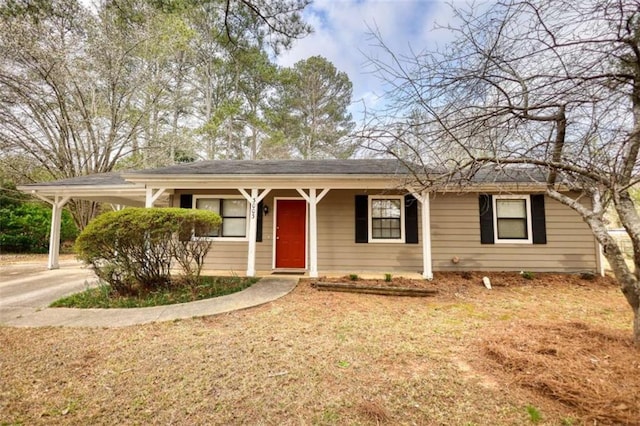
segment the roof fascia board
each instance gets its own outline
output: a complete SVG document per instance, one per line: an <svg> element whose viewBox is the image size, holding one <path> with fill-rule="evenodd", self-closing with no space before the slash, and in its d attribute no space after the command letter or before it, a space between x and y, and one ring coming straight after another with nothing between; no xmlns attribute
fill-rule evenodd
<svg viewBox="0 0 640 426"><path fill-rule="evenodd" d="M83 190L79 191L72 188L49 188L51 189L34 190L25 192L28 194L53 195L66 196L70 196L75 198L80 197L93 196L97 197L104 196L113 196L136 197L145 198L145 193L142 191L128 191L106 190L94 189L90 191L88 190Z"/></svg>
<svg viewBox="0 0 640 426"><path fill-rule="evenodd" d="M499 182L497 183L474 183L468 184L462 187L458 186L450 186L438 189L434 192L451 193L470 193L490 193L529 192L545 192L547 188L547 183L523 182L505 182L503 183ZM562 192L566 192L570 190L566 185L556 185L555 189Z"/></svg>
<svg viewBox="0 0 640 426"><path fill-rule="evenodd" d="M146 196L144 188L131 189L127 190L102 189L99 187L94 187L91 189L79 190L73 187L45 187L38 190L30 187L29 190L23 192L34 195L36 194L50 197L57 196L70 196L71 198L82 199L86 199L99 201L100 199L111 198L116 198L120 200L145 200Z"/></svg>
<svg viewBox="0 0 640 426"><path fill-rule="evenodd" d="M396 189L406 187L407 181L396 177L383 178L358 175L352 175L347 178L334 176L328 178L311 175L291 177L280 175L278 177L261 175L257 176L249 176L243 175L243 180L231 175L226 175L221 179L203 179L204 176L196 176L175 178L170 175L155 175L153 179L149 179L146 183L146 187L167 187L166 195L173 193L173 189L229 189L253 187L279 189L314 188L347 189ZM17 189L27 193L37 193L43 195L69 195L76 197L138 196L142 198L146 196L145 184L138 183L121 185L74 185L18 186ZM485 192L542 192L546 190L546 183L501 183L475 183L462 186L454 185L436 189L432 192L452 193ZM558 185L555 189L565 192L571 189L565 185Z"/></svg>
<svg viewBox="0 0 640 426"><path fill-rule="evenodd" d="M143 184L151 182L174 180L184 180L200 182L205 181L249 181L253 180L257 181L274 180L290 181L321 180L325 181L346 180L378 180L401 179L409 178L411 175L387 174L123 174L122 178L129 182L133 182Z"/></svg>
<svg viewBox="0 0 640 426"><path fill-rule="evenodd" d="M213 179L209 176L155 176L144 181L148 187L157 187L205 189L249 188L253 187L278 189L315 188L322 188L327 187L335 189L370 188L393 188L401 185L401 180L393 177L372 177L353 176L346 178L321 176L319 175L293 176L280 175L276 177L260 175L244 176L225 175Z"/></svg>
<svg viewBox="0 0 640 426"><path fill-rule="evenodd" d="M92 190L94 191L99 188L101 192L107 190L130 191L136 191L144 190L145 186L141 184L128 183L130 184L108 185L102 185L98 184L92 185L75 185L71 184L65 185L66 184L54 185L23 185L15 187L19 190L24 192L39 191L47 191L53 189L71 189L80 191L85 190Z"/></svg>
<svg viewBox="0 0 640 426"><path fill-rule="evenodd" d="M402 188L406 186L408 180L395 176L382 177L376 176L352 175L348 176L340 175L303 175L280 175L276 176L270 175L222 175L213 177L209 175L182 175L178 176L166 175L155 175L145 181L147 186L158 187L171 187L177 189L222 189L254 187L278 189L294 189L302 187L341 189L391 189ZM495 183L471 183L464 186L453 185L435 190L435 192L505 192L514 191L518 192L533 191L539 192L546 190L546 183L528 183L499 182ZM565 186L559 186L558 190L565 191L569 189Z"/></svg>

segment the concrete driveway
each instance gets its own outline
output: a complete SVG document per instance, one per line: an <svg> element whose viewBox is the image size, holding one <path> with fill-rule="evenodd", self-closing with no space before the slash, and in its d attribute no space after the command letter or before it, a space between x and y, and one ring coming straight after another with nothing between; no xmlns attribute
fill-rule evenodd
<svg viewBox="0 0 640 426"><path fill-rule="evenodd" d="M60 263L60 269L52 270L47 270L45 263L19 263L0 266L0 323L46 308L52 302L60 298L83 290L89 285L95 285L97 279L91 271L83 267L81 262L75 261L65 261Z"/></svg>

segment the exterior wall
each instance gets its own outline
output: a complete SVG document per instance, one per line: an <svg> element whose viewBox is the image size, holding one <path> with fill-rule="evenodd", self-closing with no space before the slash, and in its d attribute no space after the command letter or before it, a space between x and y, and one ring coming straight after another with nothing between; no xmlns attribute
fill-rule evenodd
<svg viewBox="0 0 640 426"><path fill-rule="evenodd" d="M422 244L382 243L355 243L355 195L365 193L357 190L331 190L318 205L318 269L320 273L327 272L341 272L348 273L371 272L391 273L398 272L422 272ZM375 195L381 192L369 191L369 195ZM419 241L423 240L419 230Z"/></svg>
<svg viewBox="0 0 640 426"><path fill-rule="evenodd" d="M547 244L480 244L478 194L437 194L431 198L431 226L433 271L478 270L515 271L552 271L571 272L597 269L596 242L587 226L574 211L548 198L545 198ZM363 190L332 190L317 204L318 224L318 269L320 274L373 272L384 273L421 273L423 268L422 261L422 230L419 223L419 244L383 243L355 243L355 195L364 194ZM303 198L294 190L272 190L263 201L270 211L263 219L262 242L256 242L256 271L270 271L273 267L275 203L274 198ZM245 273L247 264L248 241L215 241L204 268L241 274ZM214 191L175 191L173 206L179 206L180 193L205 194L238 194L237 190ZM451 259L455 256L461 260L458 264L452 264ZM368 194L375 195L381 193L369 190Z"/></svg>
<svg viewBox="0 0 640 426"><path fill-rule="evenodd" d="M227 241L215 240L205 261L204 270L217 270L240 275L245 275L247 268L248 241ZM241 194L236 190L184 190L180 191L175 191L172 205L179 208L180 202L180 195L186 193L196 195L232 195L236 196ZM270 262L271 254L270 245L268 251L264 242L256 244L256 263L258 271L265 269L260 265Z"/></svg>
<svg viewBox="0 0 640 426"><path fill-rule="evenodd" d="M318 230L318 269L320 273L336 272L341 273L378 272L422 272L422 244L377 243L363 244L355 244L355 195L364 193L357 190L332 190L317 204ZM256 242L256 271L270 271L273 267L275 198L303 198L294 190L272 190L262 202L270 209L268 216L263 217L262 242ZM242 274L246 272L248 247L248 241L215 241L203 268ZM185 193L196 195L218 195L222 194L237 195L237 190L181 190L174 193L173 206L179 206L180 194Z"/></svg>
<svg viewBox="0 0 640 426"><path fill-rule="evenodd" d="M547 244L480 244L478 194L436 194L431 203L432 260L434 270L450 270L543 271L573 272L580 271L597 271L597 244L589 228L573 210L545 196L545 209ZM450 261L456 255L461 261L456 265Z"/></svg>

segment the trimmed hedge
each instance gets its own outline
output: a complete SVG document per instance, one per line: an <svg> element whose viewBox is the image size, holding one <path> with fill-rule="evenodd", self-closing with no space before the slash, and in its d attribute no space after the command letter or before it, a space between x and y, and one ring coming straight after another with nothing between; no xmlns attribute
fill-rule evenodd
<svg viewBox="0 0 640 426"><path fill-rule="evenodd" d="M135 294L141 291L149 291L171 284L172 277L170 273L172 265L181 267L181 279L191 284L197 282L206 256L212 244L211 240L193 237L193 235L203 235L220 226L222 220L218 214L203 210L172 208L128 208L124 210L102 214L88 224L76 240L75 249L80 259L92 266L99 278L109 284L113 290L121 294Z"/></svg>
<svg viewBox="0 0 640 426"><path fill-rule="evenodd" d="M28 253L44 253L48 251L51 222L51 208L38 203L28 202L0 208L0 246L3 252ZM78 231L69 212L63 209L60 235L62 241L71 241L78 235Z"/></svg>

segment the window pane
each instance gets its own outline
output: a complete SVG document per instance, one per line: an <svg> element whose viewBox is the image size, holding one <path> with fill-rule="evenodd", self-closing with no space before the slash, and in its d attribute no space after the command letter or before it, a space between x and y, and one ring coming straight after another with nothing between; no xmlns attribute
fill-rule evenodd
<svg viewBox="0 0 640 426"><path fill-rule="evenodd" d="M211 211L217 213L219 213L219 209L220 201L219 199L205 199L201 198L196 200L196 209L202 209Z"/></svg>
<svg viewBox="0 0 640 426"><path fill-rule="evenodd" d="M526 201L523 199L515 199L511 200L507 199L496 199L497 215L498 218L526 218Z"/></svg>
<svg viewBox="0 0 640 426"><path fill-rule="evenodd" d="M200 198L196 200L196 209L200 209L207 210L217 213L219 213L220 200L211 198L211 199ZM216 229L206 234L199 232L195 232L195 235L199 237L217 237L219 233L219 229Z"/></svg>
<svg viewBox="0 0 640 426"><path fill-rule="evenodd" d="M398 239L402 237L401 236L400 227L399 226L396 228L394 228L390 230L390 238Z"/></svg>
<svg viewBox="0 0 640 426"><path fill-rule="evenodd" d="M219 229L214 229L216 230L212 230L208 233L206 233L196 232L195 235L199 237L218 237L219 235Z"/></svg>
<svg viewBox="0 0 640 426"><path fill-rule="evenodd" d="M377 217L381 217L383 209L382 210L381 203L378 201L380 200L373 200L372 203L372 217L376 218Z"/></svg>
<svg viewBox="0 0 640 426"><path fill-rule="evenodd" d="M400 218L401 211L400 210L401 204L401 200L397 199L373 199L372 202L372 217L376 218L380 217L391 218Z"/></svg>
<svg viewBox="0 0 640 426"><path fill-rule="evenodd" d="M526 219L497 219L498 237L500 239L527 239Z"/></svg>
<svg viewBox="0 0 640 426"><path fill-rule="evenodd" d="M219 228L215 228L217 229L212 229L207 233L206 233L201 230L195 229L194 231L194 235L198 237L215 237L219 236Z"/></svg>
<svg viewBox="0 0 640 426"><path fill-rule="evenodd" d="M246 217L246 200L240 199L224 199L222 204L223 208L222 216L225 217L229 216L238 217Z"/></svg>
<svg viewBox="0 0 640 426"><path fill-rule="evenodd" d="M246 218L224 218L222 225L222 237L246 237Z"/></svg>
<svg viewBox="0 0 640 426"><path fill-rule="evenodd" d="M400 219L372 219L372 238L377 239L399 239L401 236Z"/></svg>

